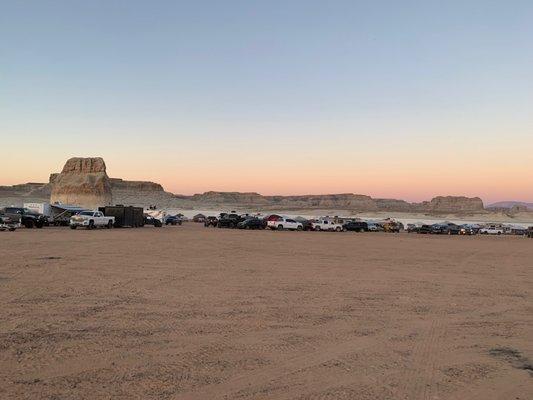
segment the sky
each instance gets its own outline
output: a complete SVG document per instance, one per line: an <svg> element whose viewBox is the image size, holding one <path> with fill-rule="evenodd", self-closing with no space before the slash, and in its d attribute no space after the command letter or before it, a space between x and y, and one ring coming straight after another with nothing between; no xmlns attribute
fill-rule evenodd
<svg viewBox="0 0 533 400"><path fill-rule="evenodd" d="M418 201L438 195L480 196L486 203L503 200L533 201L533 2L529 0L357 1L272 0L268 1L77 1L0 1L0 138L5 146L0 162L0 185L47 180L50 173L60 171L65 161L72 156L100 156L105 159L109 176L127 179L156 181L173 193L190 194L213 190L258 192L264 194L301 194L356 193Z"/></svg>

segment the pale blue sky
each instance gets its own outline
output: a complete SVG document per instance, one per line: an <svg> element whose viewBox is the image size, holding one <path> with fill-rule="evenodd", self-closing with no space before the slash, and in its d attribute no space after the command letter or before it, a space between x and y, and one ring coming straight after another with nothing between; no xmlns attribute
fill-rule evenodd
<svg viewBox="0 0 533 400"><path fill-rule="evenodd" d="M46 179L50 171L59 169L66 158L75 155L103 155L112 176L160 181L171 191L187 193L205 190L251 190L264 193L355 192L418 199L437 194L477 194L490 201L513 197L533 201L532 178L522 190L517 182L504 182L508 174L516 181L532 176L533 116L533 1L3 1L0 1L0 136L21 135L31 160L13 154L1 161L0 184ZM482 180L484 159L498 157L500 173L488 163L486 172L502 181ZM271 152L276 147L295 153L290 161ZM268 175L293 171L276 185ZM447 171L433 165L435 157L453 167ZM393 186L398 181L414 180L414 188ZM226 151L246 155L228 160ZM386 178L388 170L397 173L393 183ZM236 173L244 169L249 174L240 181ZM324 171L315 171L316 165L324 165ZM319 175L314 185L312 173Z"/></svg>

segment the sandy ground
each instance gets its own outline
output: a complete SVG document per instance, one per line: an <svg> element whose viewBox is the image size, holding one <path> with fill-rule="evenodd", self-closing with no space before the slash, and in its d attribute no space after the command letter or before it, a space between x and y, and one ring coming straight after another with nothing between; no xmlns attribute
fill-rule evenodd
<svg viewBox="0 0 533 400"><path fill-rule="evenodd" d="M87 231L56 228L0 233L0 399L456 399L503 400L533 398L533 240L520 237L456 237L407 234L285 232L220 230L189 223L179 227Z"/></svg>

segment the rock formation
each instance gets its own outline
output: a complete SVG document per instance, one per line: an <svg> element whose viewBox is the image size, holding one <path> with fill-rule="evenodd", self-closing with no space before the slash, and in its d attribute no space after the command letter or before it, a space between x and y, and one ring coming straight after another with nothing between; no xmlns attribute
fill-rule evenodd
<svg viewBox="0 0 533 400"><path fill-rule="evenodd" d="M109 178L106 171L106 165L102 158L97 157L93 158L72 158L67 161L61 173L51 175L51 191L50 202L60 202L66 204L73 204L89 208L94 208L112 203L112 192Z"/></svg>
<svg viewBox="0 0 533 400"><path fill-rule="evenodd" d="M68 204L74 204L92 208L109 203L140 206L157 205L158 207L219 209L234 208L268 211L299 210L344 210L352 212L398 212L443 215L466 215L486 213L481 199L477 197L471 198L460 196L439 196L421 203L410 203L402 200L390 199L375 199L370 196L350 193L313 195L281 196L266 196L253 192L242 193L238 192L220 192L212 191L190 196L169 194L159 183L140 181L130 181L107 177L105 161L101 158L71 158L65 165L62 172L51 174L49 183L32 183L10 186L0 186L0 205L19 204L23 202L35 202L58 201ZM512 210L504 210L509 214L519 214L528 211L523 207L516 207Z"/></svg>
<svg viewBox="0 0 533 400"><path fill-rule="evenodd" d="M482 200L478 197L470 198L462 196L437 196L427 203L427 201L419 204L413 211L419 211L438 214L440 213L459 214L484 212L484 206Z"/></svg>

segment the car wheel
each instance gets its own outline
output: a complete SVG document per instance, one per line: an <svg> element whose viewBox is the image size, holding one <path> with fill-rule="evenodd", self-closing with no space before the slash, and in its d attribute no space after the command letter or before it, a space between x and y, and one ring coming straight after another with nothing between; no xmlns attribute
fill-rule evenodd
<svg viewBox="0 0 533 400"><path fill-rule="evenodd" d="M32 220L27 220L24 222L24 226L29 229L33 228L34 226L34 224Z"/></svg>
<svg viewBox="0 0 533 400"><path fill-rule="evenodd" d="M336 232L341 232L342 230L342 228L340 227L336 227L335 231L336 229Z"/></svg>
<svg viewBox="0 0 533 400"><path fill-rule="evenodd" d="M303 227L299 225L297 227L297 231L302 231L303 229Z"/></svg>
<svg viewBox="0 0 533 400"><path fill-rule="evenodd" d="M282 230L284 229L283 225L279 224L281 225L278 225L277 230L283 231Z"/></svg>
<svg viewBox="0 0 533 400"><path fill-rule="evenodd" d="M313 228L315 229L313 230L317 231L321 231L321 227L319 226L317 226Z"/></svg>
<svg viewBox="0 0 533 400"><path fill-rule="evenodd" d="M109 229L113 228L113 222L111 221L109 221L107 225L107 229Z"/></svg>
<svg viewBox="0 0 533 400"><path fill-rule="evenodd" d="M70 225L70 229L76 230L75 229L78 227L75 225Z"/></svg>
<svg viewBox="0 0 533 400"><path fill-rule="evenodd" d="M89 225L87 227L88 230L90 230L94 229L94 221L90 220L92 221L89 221Z"/></svg>

